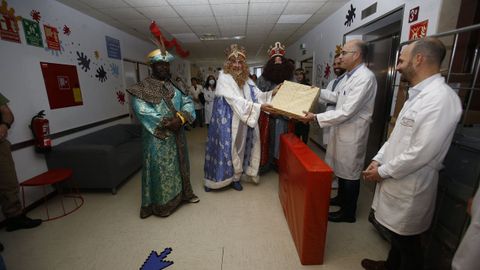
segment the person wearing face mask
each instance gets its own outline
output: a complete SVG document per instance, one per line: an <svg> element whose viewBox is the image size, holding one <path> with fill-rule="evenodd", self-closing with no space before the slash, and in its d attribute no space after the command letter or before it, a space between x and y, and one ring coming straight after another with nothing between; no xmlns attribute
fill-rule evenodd
<svg viewBox="0 0 480 270"><path fill-rule="evenodd" d="M205 176L204 181L205 191L222 188L230 185L239 192L243 189L240 180L245 180L258 183L259 179L258 174L260 151L258 121L261 110L269 110L273 107L269 103L276 90L265 92L260 91L249 77L249 72L246 60L247 54L245 48L233 43L225 51L226 59L223 70L219 74L214 101L214 108L208 131L208 136L205 154L204 172Z"/></svg>
<svg viewBox="0 0 480 270"><path fill-rule="evenodd" d="M207 78L203 91L205 102L204 108L205 110L205 122L208 128L210 121L212 115L213 107L213 103L215 96L216 80L214 76L210 74Z"/></svg>
<svg viewBox="0 0 480 270"><path fill-rule="evenodd" d="M170 80L171 76L169 67L169 63L174 57L165 50L156 49L148 55L149 63L152 69L152 75L144 80L128 89L127 92L132 95L131 102L134 111L142 126L143 152L142 189L142 200L140 214L141 219L154 215L162 217L168 216L183 202L196 203L200 200L193 192L190 181L188 150L184 130L184 124L193 123L196 115L191 97L175 86Z"/></svg>

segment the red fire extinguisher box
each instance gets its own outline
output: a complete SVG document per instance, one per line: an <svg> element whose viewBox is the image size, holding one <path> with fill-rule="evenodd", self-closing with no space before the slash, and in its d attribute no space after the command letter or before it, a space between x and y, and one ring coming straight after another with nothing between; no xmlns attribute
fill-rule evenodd
<svg viewBox="0 0 480 270"><path fill-rule="evenodd" d="M331 183L333 172L331 168L322 160L306 145L297 137L291 133L281 135L279 166L279 197L292 236L301 262L304 265L323 264L328 220L329 203L331 187Z"/></svg>

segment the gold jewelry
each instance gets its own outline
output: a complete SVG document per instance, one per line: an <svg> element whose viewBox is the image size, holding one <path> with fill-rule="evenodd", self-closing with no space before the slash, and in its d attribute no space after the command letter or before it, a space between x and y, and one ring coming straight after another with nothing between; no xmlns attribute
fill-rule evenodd
<svg viewBox="0 0 480 270"><path fill-rule="evenodd" d="M176 112L176 116L178 116L182 122L182 125L186 123L186 122L185 118L180 114L182 113Z"/></svg>

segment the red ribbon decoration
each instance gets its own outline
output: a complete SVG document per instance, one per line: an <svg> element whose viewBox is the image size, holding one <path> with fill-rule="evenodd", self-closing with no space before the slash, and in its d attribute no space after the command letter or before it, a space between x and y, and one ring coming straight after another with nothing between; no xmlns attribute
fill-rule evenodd
<svg viewBox="0 0 480 270"><path fill-rule="evenodd" d="M182 49L181 45L177 42L176 38L174 38L170 41L167 40L162 34L158 26L157 26L155 21L152 21L151 25L150 26L150 30L151 32L161 45L163 43L166 48L164 49L169 49L173 47L175 47L176 54L183 58L185 58L189 56L189 51L186 51Z"/></svg>

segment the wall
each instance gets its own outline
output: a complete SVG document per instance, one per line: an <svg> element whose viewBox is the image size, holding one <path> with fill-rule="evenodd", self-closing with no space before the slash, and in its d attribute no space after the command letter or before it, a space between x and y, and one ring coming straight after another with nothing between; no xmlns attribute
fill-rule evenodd
<svg viewBox="0 0 480 270"><path fill-rule="evenodd" d="M331 67L335 50L335 46L342 44L344 35L385 15L399 8L404 7L404 11L402 24L401 41L408 40L410 25L423 21L428 19L428 27L427 36L437 32L438 25L440 18L441 0L412 0L408 1L394 0L382 0L378 1L368 0L352 0L330 16L300 39L287 48L287 56L298 61L314 56L313 83L320 86L325 86L329 80L333 79L334 73L330 72L329 76L325 76L325 72L327 65ZM377 1L377 12L362 20L361 17L361 11L371 5ZM420 6L418 20L412 23L408 23L409 10L418 6ZM355 9L355 16L350 26L345 25L347 12L351 9L351 4ZM305 42L307 53L303 55L299 45Z"/></svg>
<svg viewBox="0 0 480 270"><path fill-rule="evenodd" d="M128 103L122 103L118 101L117 92L125 92L122 60L109 58L107 54L105 35L119 40L122 58L144 62L146 54L156 48L152 43L139 39L53 0L8 0L8 8L15 9L15 15L32 20L31 11L38 11L41 17L39 21L43 40L43 47L36 47L27 44L23 27L19 20L19 31L21 43L0 40L0 69L1 93L10 100L9 106L15 115L15 122L9 133L9 140L13 144L30 140L32 136L28 126L33 115L41 110L45 110L46 115L50 122L51 133L56 133L93 123L128 113ZM83 101L83 105L56 109L50 109L42 73L40 66L40 62L74 65L78 74ZM48 170L43 156L34 152L33 147L27 147L13 152L18 177L20 182ZM57 27L61 44L61 51L46 50L47 45L45 41L44 24ZM127 123L131 121L128 116L117 121L53 140L53 145L74 137L95 131L104 127L119 123ZM27 204L42 197L41 190L34 188L27 188ZM90 60L89 70L84 71L79 64L77 52L82 53ZM189 61L179 60L173 64L177 69L189 74ZM107 79L103 83L95 76L100 65L107 73ZM66 24L70 29L70 35L64 34L63 29ZM182 65L188 67L183 69L176 67ZM94 56L97 50L99 57Z"/></svg>

